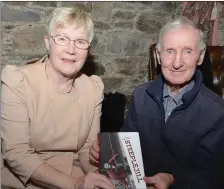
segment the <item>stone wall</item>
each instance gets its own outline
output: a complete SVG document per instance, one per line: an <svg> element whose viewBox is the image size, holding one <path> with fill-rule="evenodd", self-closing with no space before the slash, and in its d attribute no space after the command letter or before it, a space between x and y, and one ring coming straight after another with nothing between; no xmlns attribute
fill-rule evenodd
<svg viewBox="0 0 224 189"><path fill-rule="evenodd" d="M2 42L0 47L2 51L1 56L1 61L2 65L9 64L23 64L31 60L42 57L46 52L43 38L46 33L44 26L46 19L55 7L66 6L73 6L75 5L83 7L92 14L95 25L95 37L91 51L94 64L95 74L100 75L105 83L105 92L116 91L127 94L131 94L134 88L138 85L148 81L147 67L149 58L148 53L149 46L156 41L159 30L164 23L181 14L183 6L183 2L92 2L58 2L51 1L39 2L35 1L29 2L22 1L14 2L4 2L0 2L1 10L1 36ZM224 45L224 4L218 3L219 10L218 45Z"/></svg>

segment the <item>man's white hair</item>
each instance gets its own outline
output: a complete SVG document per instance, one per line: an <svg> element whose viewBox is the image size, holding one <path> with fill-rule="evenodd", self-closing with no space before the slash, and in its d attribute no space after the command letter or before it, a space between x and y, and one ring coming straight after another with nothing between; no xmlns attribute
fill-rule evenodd
<svg viewBox="0 0 224 189"><path fill-rule="evenodd" d="M193 28L197 30L199 34L200 39L199 40L199 44L200 50L203 50L206 46L205 42L204 41L204 35L202 31L198 28L197 27L192 21L185 17L182 16L177 18L173 20L172 20L163 26L160 31L159 35L159 39L156 47L157 47L158 50L160 50L162 45L163 45L163 38L165 34L169 32L169 31L173 29L177 29L182 27L185 26Z"/></svg>
<svg viewBox="0 0 224 189"><path fill-rule="evenodd" d="M84 27L88 32L89 42L91 43L92 39L93 41L94 33L94 27L92 19L90 14L81 9L77 7L61 7L55 9L52 14L49 18L48 23L47 21L46 28L49 36L50 36L54 35L55 29L58 27L70 26L74 26L75 28Z"/></svg>

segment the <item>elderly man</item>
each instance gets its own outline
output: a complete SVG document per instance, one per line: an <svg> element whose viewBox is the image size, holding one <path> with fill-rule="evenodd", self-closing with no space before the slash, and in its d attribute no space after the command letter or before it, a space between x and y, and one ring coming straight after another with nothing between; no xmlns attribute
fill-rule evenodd
<svg viewBox="0 0 224 189"><path fill-rule="evenodd" d="M165 189L171 187L177 189L207 189L224 188L219 184L218 165L223 165L224 161L224 157L220 158L223 151L221 147L224 139L224 103L222 99L203 85L202 80L202 74L197 68L203 61L206 46L203 40L203 34L191 21L183 16L168 23L161 29L157 46L157 56L161 66L162 75L155 80L143 85L137 87L133 94L133 99L128 111L122 131L127 132L139 132L141 143L145 173L145 182L158 189ZM92 160L98 158L99 147L95 141L91 149Z"/></svg>

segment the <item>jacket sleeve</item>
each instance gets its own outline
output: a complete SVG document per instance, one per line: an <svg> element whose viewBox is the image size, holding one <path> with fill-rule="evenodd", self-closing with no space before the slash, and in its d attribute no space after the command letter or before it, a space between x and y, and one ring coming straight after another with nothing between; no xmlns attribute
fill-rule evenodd
<svg viewBox="0 0 224 189"><path fill-rule="evenodd" d="M224 156L222 157L220 156L224 155L224 148L223 150L224 144L223 145L224 139L224 115L221 116L216 122L211 130L202 137L198 152L195 156L193 168L193 170L191 174L189 182L189 187L187 188L193 189L197 189L201 188L206 189L223 189L224 185L220 182L221 176L223 180L223 170L220 169L224 167ZM173 188L175 188L175 184L174 183Z"/></svg>
<svg viewBox="0 0 224 189"><path fill-rule="evenodd" d="M86 173L88 172L92 172L96 171L98 167L95 166L90 164L89 157L89 149L93 141L97 139L97 135L100 131L100 119L102 112L101 113L103 97L104 85L100 77L94 75L89 78L91 79L94 86L95 100L95 105L93 118L91 128L87 139L85 143L79 151L80 152L78 152L81 165L83 169Z"/></svg>
<svg viewBox="0 0 224 189"><path fill-rule="evenodd" d="M137 129L137 116L135 108L135 93L134 91L131 104L129 106L126 117L124 123L123 127L121 128L121 132L135 132L139 131Z"/></svg>
<svg viewBox="0 0 224 189"><path fill-rule="evenodd" d="M26 106L26 89L24 83L24 79L19 67L8 65L3 69L1 79L2 84L1 93L1 129L2 145L2 149L3 157L13 172L17 175L24 185L26 185L28 180L34 171L39 165L43 163L40 159L35 153L35 150L31 147L30 143L29 126L29 117L28 112Z"/></svg>
<svg viewBox="0 0 224 189"><path fill-rule="evenodd" d="M223 189L224 187L224 176L223 172L224 168L224 117L223 115L222 122L220 122L220 125L222 125L222 131L220 131L220 138L218 142L217 143L217 148L214 154L214 168L217 180L218 186L217 188Z"/></svg>

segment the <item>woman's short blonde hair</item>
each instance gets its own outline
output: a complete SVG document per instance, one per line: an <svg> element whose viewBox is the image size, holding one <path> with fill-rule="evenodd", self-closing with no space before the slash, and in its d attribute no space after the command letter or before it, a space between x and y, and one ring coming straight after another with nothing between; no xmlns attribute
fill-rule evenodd
<svg viewBox="0 0 224 189"><path fill-rule="evenodd" d="M91 15L83 10L77 7L59 7L61 8L56 8L53 12L48 21L46 27L49 36L55 35L54 34L54 32L57 27L64 27L68 25L71 26L75 26L73 27L78 28L82 27L88 31L89 42L91 43L92 39L93 41L94 33L94 27Z"/></svg>

